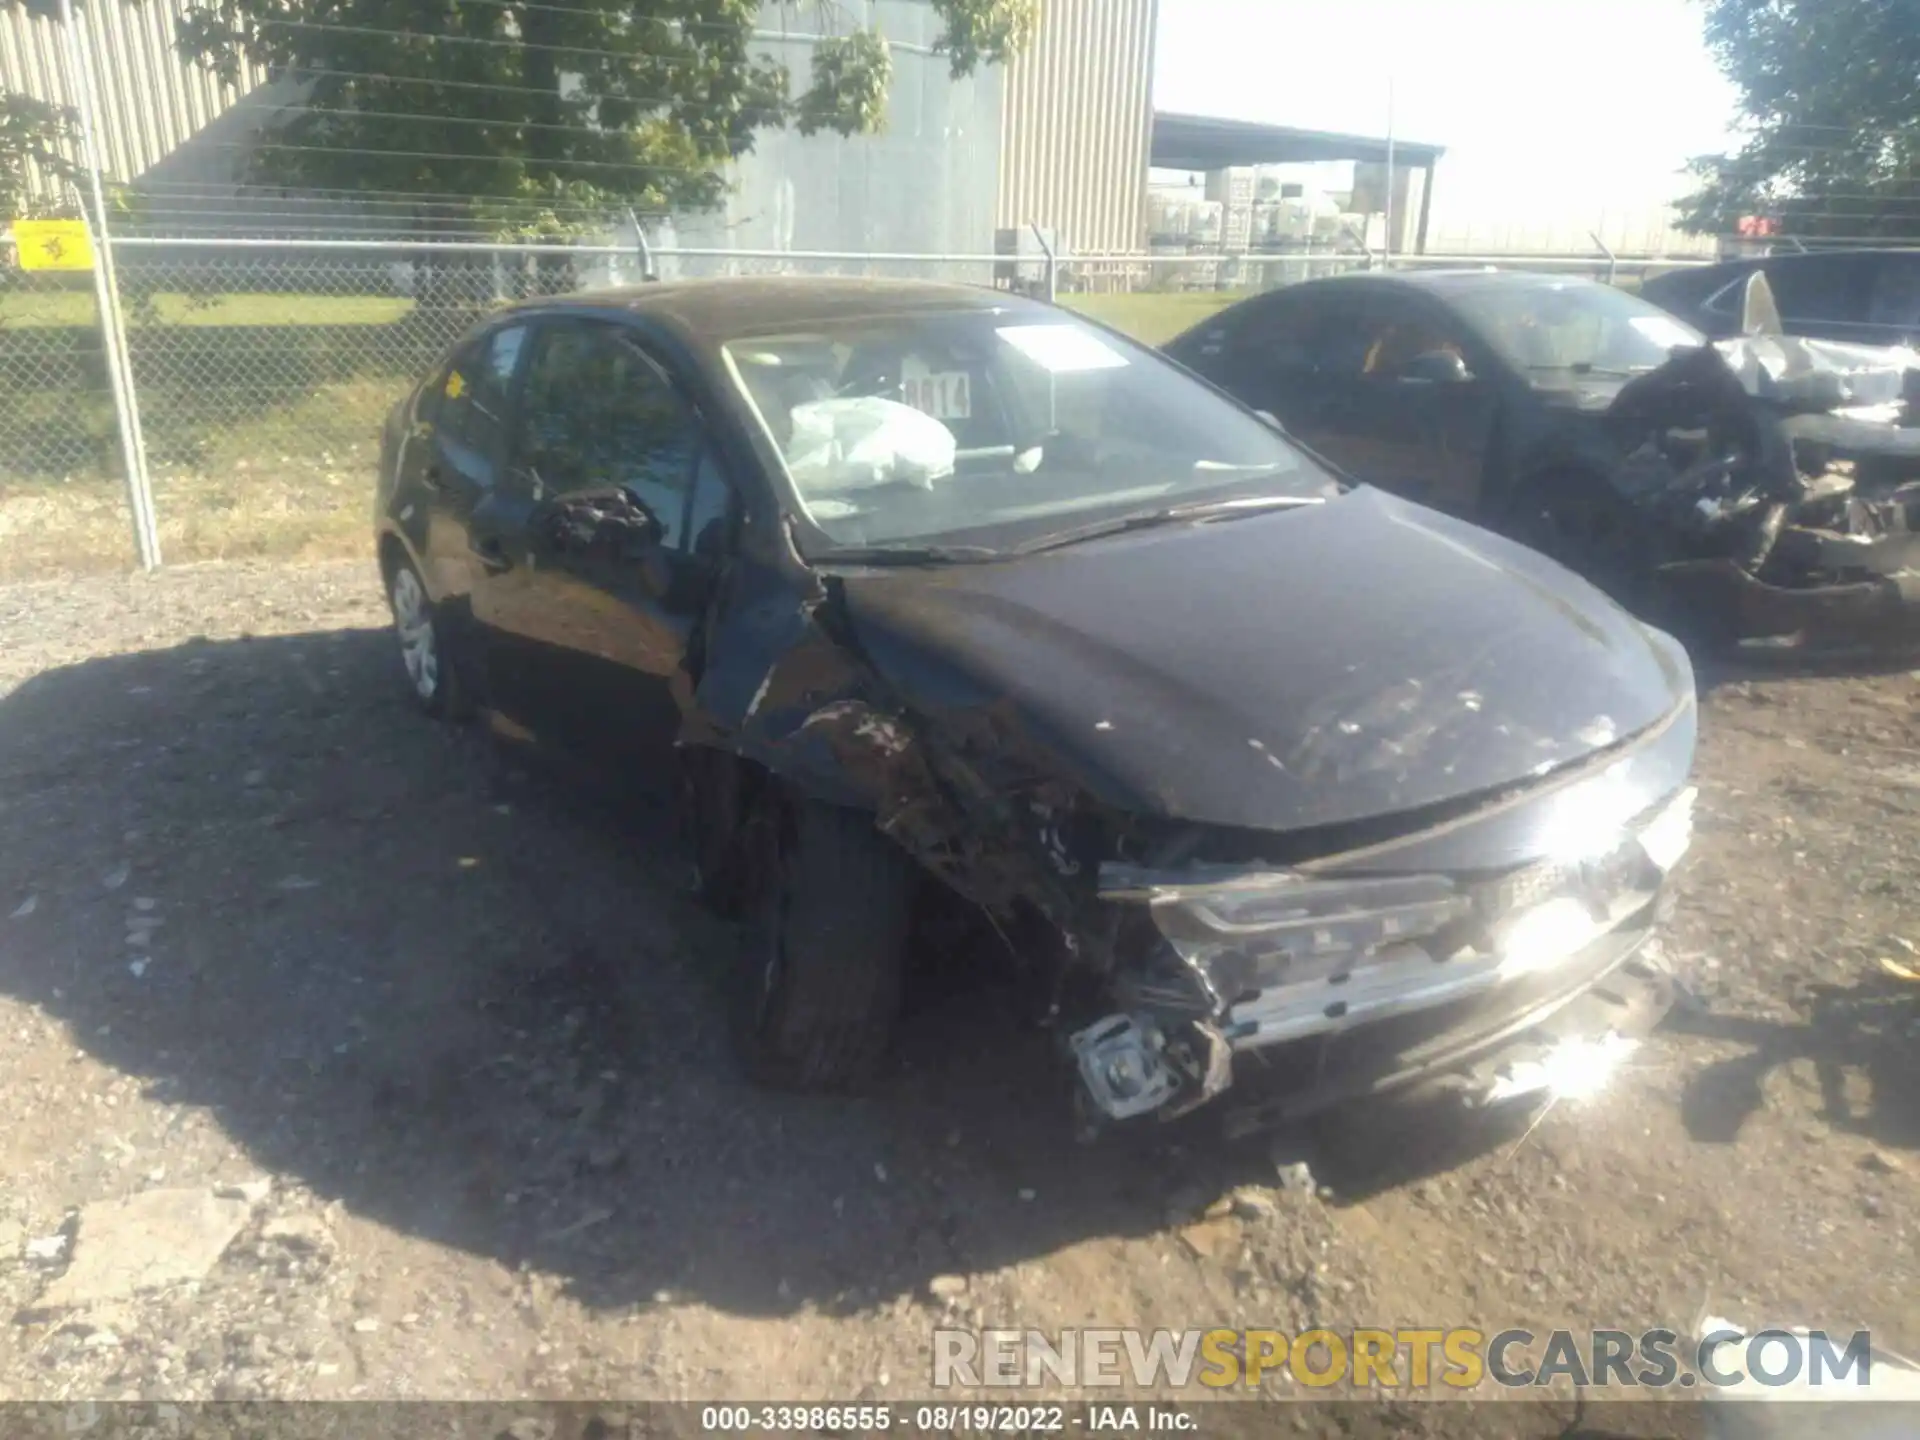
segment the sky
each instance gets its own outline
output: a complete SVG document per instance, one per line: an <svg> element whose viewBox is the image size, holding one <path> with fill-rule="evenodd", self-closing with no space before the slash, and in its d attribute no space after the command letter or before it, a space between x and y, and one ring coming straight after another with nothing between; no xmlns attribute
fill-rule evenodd
<svg viewBox="0 0 1920 1440"><path fill-rule="evenodd" d="M1655 213L1690 187L1678 172L1690 156L1724 148L1735 99L1703 45L1697 0L1161 0L1153 102L1160 109L1370 135L1387 133L1390 96L1393 134L1446 147L1435 182L1435 220L1554 215L1561 224L1594 224L1602 214Z"/></svg>

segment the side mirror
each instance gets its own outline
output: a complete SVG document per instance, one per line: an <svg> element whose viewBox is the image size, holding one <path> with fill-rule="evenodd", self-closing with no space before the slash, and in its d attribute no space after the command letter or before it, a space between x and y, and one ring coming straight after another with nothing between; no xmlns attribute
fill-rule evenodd
<svg viewBox="0 0 1920 1440"><path fill-rule="evenodd" d="M666 527L643 499L625 487L616 490L566 496L554 502L546 521L552 541L561 548L584 552L595 552L604 557L638 560L650 551L658 549Z"/></svg>
<svg viewBox="0 0 1920 1440"><path fill-rule="evenodd" d="M1414 357L1402 367L1395 378L1404 383L1437 384L1457 384L1469 382L1474 378L1461 355L1447 350L1435 350Z"/></svg>
<svg viewBox="0 0 1920 1440"><path fill-rule="evenodd" d="M608 538L623 557L639 559L645 552L659 549L666 533L665 524L647 502L630 487L621 487L601 519L602 534Z"/></svg>

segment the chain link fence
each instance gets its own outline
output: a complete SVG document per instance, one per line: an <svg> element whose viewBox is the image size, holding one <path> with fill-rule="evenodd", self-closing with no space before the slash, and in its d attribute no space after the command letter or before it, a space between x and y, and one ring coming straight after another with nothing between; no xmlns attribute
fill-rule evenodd
<svg viewBox="0 0 1920 1440"><path fill-rule="evenodd" d="M119 265L134 386L141 400L148 469L164 554L171 560L268 555L287 558L346 553L365 546L380 424L391 404L488 311L506 302L579 289L579 278L568 265L510 251L473 252L145 247L120 246Z"/></svg>
<svg viewBox="0 0 1920 1440"><path fill-rule="evenodd" d="M61 569L63 558L77 555L104 564L127 564L129 523L103 327L91 275L83 273L35 272L18 268L10 241L0 241L0 581Z"/></svg>
<svg viewBox="0 0 1920 1440"><path fill-rule="evenodd" d="M195 240L128 238L112 242L120 309L160 550L168 563L256 556L295 560L364 550L381 423L390 405L488 312L519 300L609 288L642 280L781 275L900 277L1014 287L1044 296L1158 344L1242 294L1370 264L1366 255L1287 257L1092 256L1051 263L1039 256L838 254L365 240ZM108 343L90 274L22 271L0 251L0 578L128 565L128 486L108 375Z"/></svg>

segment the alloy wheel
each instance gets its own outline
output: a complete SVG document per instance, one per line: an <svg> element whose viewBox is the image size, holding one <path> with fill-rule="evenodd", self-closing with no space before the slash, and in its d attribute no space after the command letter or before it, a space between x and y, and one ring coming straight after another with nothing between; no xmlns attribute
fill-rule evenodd
<svg viewBox="0 0 1920 1440"><path fill-rule="evenodd" d="M432 701L437 694L440 680L440 659L431 611L419 579L411 568L402 565L397 571L392 582L391 601L397 637L408 676L421 701Z"/></svg>

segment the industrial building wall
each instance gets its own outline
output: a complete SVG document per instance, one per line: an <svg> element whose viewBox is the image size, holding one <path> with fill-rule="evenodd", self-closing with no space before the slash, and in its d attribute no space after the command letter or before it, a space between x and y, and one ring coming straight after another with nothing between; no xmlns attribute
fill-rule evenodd
<svg viewBox="0 0 1920 1440"><path fill-rule="evenodd" d="M93 4L75 7L92 57L97 94L101 105L103 163L114 178L131 181L169 156L266 78L259 68L243 64L238 86L229 86L178 55L173 46L176 22L187 8L187 0L146 0L140 4ZM31 17L22 6L0 12L0 87L51 103L79 108L61 32L55 22ZM34 192L48 200L63 198L40 177L33 177Z"/></svg>
<svg viewBox="0 0 1920 1440"><path fill-rule="evenodd" d="M774 130L757 135L753 151L733 166L734 188L721 212L676 217L665 243L750 249L921 252L988 252L992 246L1001 132L1001 77L998 67L986 67L966 80L951 81L948 59L931 48L941 29L938 14L923 0L878 0L862 9L891 45L893 75L883 133L850 137ZM820 21L814 6L765 5L754 50L769 53L790 67L796 91L807 85Z"/></svg>
<svg viewBox="0 0 1920 1440"><path fill-rule="evenodd" d="M1134 251L1143 243L1145 190L1151 134L1152 69L1158 0L1046 0L1035 46L1009 66L1005 84L998 219L1001 226L1052 226L1062 243L1077 253Z"/></svg>

